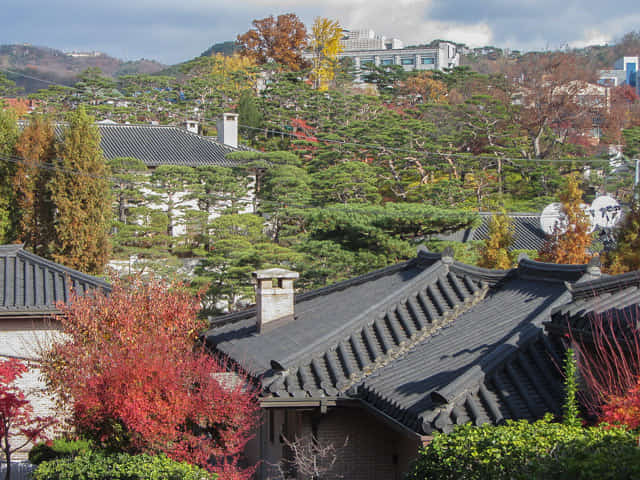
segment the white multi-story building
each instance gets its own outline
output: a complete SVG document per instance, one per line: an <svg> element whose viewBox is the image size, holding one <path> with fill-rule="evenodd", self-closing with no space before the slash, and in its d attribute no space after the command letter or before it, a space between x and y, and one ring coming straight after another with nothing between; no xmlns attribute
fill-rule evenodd
<svg viewBox="0 0 640 480"><path fill-rule="evenodd" d="M345 31L345 35L341 42L344 50L339 54L340 58L352 58L359 73L369 65L383 66L388 65L401 65L405 71L422 70L439 70L459 66L460 58L456 45L448 42L440 42L434 47L403 47L402 40L382 36L369 29Z"/></svg>

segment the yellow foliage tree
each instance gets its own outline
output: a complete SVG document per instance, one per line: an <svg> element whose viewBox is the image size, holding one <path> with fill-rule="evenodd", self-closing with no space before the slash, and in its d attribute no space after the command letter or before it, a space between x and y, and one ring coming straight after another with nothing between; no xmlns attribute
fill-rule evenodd
<svg viewBox="0 0 640 480"><path fill-rule="evenodd" d="M581 205L583 193L580 187L580 177L575 173L569 177L566 188L561 192L560 197L565 218L561 225L557 224L553 233L547 239L540 252L540 258L544 261L563 264L587 264L591 258L589 250L593 239L589 232L590 226L589 220Z"/></svg>
<svg viewBox="0 0 640 480"><path fill-rule="evenodd" d="M342 37L342 29L337 20L331 20L327 18L317 17L314 22L309 40L309 44L313 52L313 64L311 76L316 89L323 91L328 89L329 85L335 76L338 65L338 56L343 50L340 40Z"/></svg>
<svg viewBox="0 0 640 480"><path fill-rule="evenodd" d="M513 242L513 222L504 209L500 213L492 216L489 222L489 236L484 243L484 248L481 253L479 262L479 266L487 268L498 269L507 269L511 267L511 261L508 250Z"/></svg>

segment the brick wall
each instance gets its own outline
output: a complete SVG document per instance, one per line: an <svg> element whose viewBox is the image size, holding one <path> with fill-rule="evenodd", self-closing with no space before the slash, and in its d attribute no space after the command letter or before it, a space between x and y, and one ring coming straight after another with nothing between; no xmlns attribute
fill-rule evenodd
<svg viewBox="0 0 640 480"><path fill-rule="evenodd" d="M307 434L311 433L315 419L315 431L320 444L332 443L340 451L329 475L323 476L323 480L347 479L352 480L401 480L410 463L417 455L419 445L418 441L389 427L379 419L361 408L340 407L331 409L324 415L306 413L302 420L302 430Z"/></svg>

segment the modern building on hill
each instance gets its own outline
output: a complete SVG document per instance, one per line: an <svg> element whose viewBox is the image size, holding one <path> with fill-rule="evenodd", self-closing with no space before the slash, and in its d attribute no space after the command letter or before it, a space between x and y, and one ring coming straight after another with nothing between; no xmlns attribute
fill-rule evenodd
<svg viewBox="0 0 640 480"><path fill-rule="evenodd" d="M257 479L298 478L291 442L311 441L323 448L335 448L334 468L322 478L348 478L352 480L384 480L401 478L420 447L431 439L434 432L448 433L458 424L502 423L505 419L537 419L549 412L560 416L563 399L562 376L560 369L566 339L543 328L563 306L572 303L572 293L585 281L597 282L601 272L597 265L554 265L521 258L516 268L500 271L472 267L453 260L451 251L438 254L422 251L412 260L294 297L295 272L279 269L254 272L257 302L253 308L214 319L204 337L210 348L240 366L262 386L260 400L264 419L247 452L252 460L262 460ZM608 291L616 291L616 277L608 277ZM277 466L288 465L285 475Z"/></svg>
<svg viewBox="0 0 640 480"><path fill-rule="evenodd" d="M405 71L424 70L439 70L459 66L460 58L456 45L446 42L440 42L434 47L404 47L401 40L394 38L389 38L376 34L372 29L364 29L360 30L345 30L341 43L344 51L339 54L339 58L352 58L356 71L360 72L370 65L380 66L401 65ZM311 59L312 53L306 53L304 58Z"/></svg>
<svg viewBox="0 0 640 480"><path fill-rule="evenodd" d="M613 69L609 70L601 70L599 73L599 83L606 86L614 87L624 85L628 85L634 88L640 96L640 57L636 56L626 56L617 60L614 65Z"/></svg>

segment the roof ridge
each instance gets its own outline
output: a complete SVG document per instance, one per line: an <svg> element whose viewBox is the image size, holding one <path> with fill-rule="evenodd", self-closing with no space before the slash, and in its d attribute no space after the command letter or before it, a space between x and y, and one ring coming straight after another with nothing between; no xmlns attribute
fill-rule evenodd
<svg viewBox="0 0 640 480"><path fill-rule="evenodd" d="M15 255L24 248L24 244L8 244L4 245L0 245L0 256L3 256L2 257Z"/></svg>
<svg viewBox="0 0 640 480"><path fill-rule="evenodd" d="M583 275L587 273L588 264L580 264L576 265L570 264L560 264L538 261L527 258L522 258L519 262L516 271L521 278L530 279L535 279L552 282L563 282L567 280L554 275L567 274ZM574 281L580 280L578 277Z"/></svg>
<svg viewBox="0 0 640 480"><path fill-rule="evenodd" d="M580 282L573 282L568 285L569 290L572 294L574 300L585 298L591 298L603 293L607 293L611 291L633 286L640 287L640 271L633 271L617 275L602 277L597 279Z"/></svg>
<svg viewBox="0 0 640 480"><path fill-rule="evenodd" d="M370 317L372 312L377 312L384 306L391 304L395 305L399 300L407 296L407 291L411 291L418 284L425 278L430 278L435 282L439 278L433 274L441 270L446 270L446 265L442 262L436 262L418 274L409 282L401 288L394 291L381 300L372 305L354 318L349 322L343 324L340 328L320 337L297 352L281 360L273 359L277 364L285 369L295 366L303 359L318 352L318 345L325 345L331 343L330 347L322 349L322 352L332 348L336 342L333 340L345 338L344 332L352 330L357 326L361 326L364 320Z"/></svg>
<svg viewBox="0 0 640 480"><path fill-rule="evenodd" d="M417 257L409 260L375 270L362 275L306 292L295 295L294 304L300 302L312 299L354 286L364 283L370 280L374 280L391 273L402 270L414 263L417 263ZM244 310L225 314L216 317L209 323L209 329L219 327L249 318L257 314L255 304Z"/></svg>

